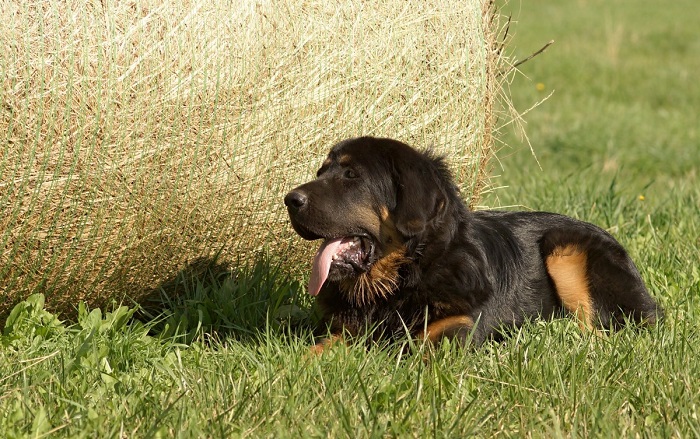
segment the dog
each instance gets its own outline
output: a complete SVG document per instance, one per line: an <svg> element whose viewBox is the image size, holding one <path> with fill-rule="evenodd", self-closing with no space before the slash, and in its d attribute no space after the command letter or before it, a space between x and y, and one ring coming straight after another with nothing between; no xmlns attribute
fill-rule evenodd
<svg viewBox="0 0 700 439"><path fill-rule="evenodd" d="M639 273L627 252L609 233L594 225L555 213L508 211L470 211L462 199L443 158L388 138L361 137L341 141L333 147L317 173L317 178L292 190L283 198L294 230L305 240L323 240L313 260L308 292L315 297L322 316L320 330L326 334L313 348L320 352L335 341L364 334L371 327L370 340L398 339L409 334L416 339L437 342L446 337L474 345L503 337L504 331L536 318L548 318L569 314L577 319L581 327L593 330L617 328L626 322L653 324L662 317L662 310L648 292Z"/></svg>

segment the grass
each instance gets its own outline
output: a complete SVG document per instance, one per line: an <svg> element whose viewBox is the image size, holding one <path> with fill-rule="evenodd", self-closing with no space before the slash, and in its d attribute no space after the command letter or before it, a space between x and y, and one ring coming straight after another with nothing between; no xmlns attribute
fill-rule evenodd
<svg viewBox="0 0 700 439"><path fill-rule="evenodd" d="M567 1L564 5L543 2L509 5L516 13L518 35L513 43L516 58L522 59L551 39L556 41L544 54L521 66L523 76L517 76L511 86L513 100L517 108L528 108L532 103L554 93L549 101L527 115L526 131L542 166L542 173L527 157L531 152L525 147L500 152L507 184L516 186L515 191L502 191L507 203L532 202L518 187L527 182L541 193L549 181L559 181L568 176L573 179L567 186L590 187L592 179L600 184L593 188L597 193L615 177L634 195L645 195L646 201L658 205L667 191L680 187L685 191L697 185L700 135L695 113L700 97L700 84L693 80L693 72L700 68L700 60L695 56L700 50L700 43L692 31L692 17L687 12L688 2L677 2L662 9L653 1L622 1L612 5L597 1ZM512 135L502 140L511 145L523 144ZM598 177L586 179L584 171ZM532 179L545 180L543 185Z"/></svg>
<svg viewBox="0 0 700 439"><path fill-rule="evenodd" d="M699 192L697 178L700 151L693 109L700 106L700 87L690 73L700 68L700 47L691 13L696 4L688 0L663 5L648 0L531 2L506 6L518 10L517 34L511 45L521 59L551 39L557 41L545 54L522 66L523 77L516 77L511 86L516 105L525 108L555 89L553 96L527 116L527 131L542 168L515 135L501 139L514 147L501 151L498 183L507 187L492 191L483 203L558 211L603 225L629 249L653 295L665 306L667 317L661 325L644 331L627 328L600 338L581 333L573 322L566 319L528 324L505 340L468 351L444 342L424 362L425 346L405 354L401 346L339 348L319 358L308 356L310 303L302 291L303 276L280 269L270 260L222 274L214 265L196 277L183 275L174 280L185 291L179 299L168 298L158 314L115 305L109 313L78 306L76 323L59 323L36 296L20 305L9 319L0 350L0 432L5 437L410 437L700 437L700 364L696 360L700 343Z"/></svg>

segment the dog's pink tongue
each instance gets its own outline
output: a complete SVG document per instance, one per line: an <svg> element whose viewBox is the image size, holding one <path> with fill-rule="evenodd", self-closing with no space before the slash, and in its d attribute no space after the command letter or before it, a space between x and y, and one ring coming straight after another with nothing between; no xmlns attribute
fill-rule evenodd
<svg viewBox="0 0 700 439"><path fill-rule="evenodd" d="M342 239L338 237L338 239L327 240L321 245L314 258L311 275L308 288L309 294L316 296L319 292L325 281L327 279L333 255L336 254Z"/></svg>

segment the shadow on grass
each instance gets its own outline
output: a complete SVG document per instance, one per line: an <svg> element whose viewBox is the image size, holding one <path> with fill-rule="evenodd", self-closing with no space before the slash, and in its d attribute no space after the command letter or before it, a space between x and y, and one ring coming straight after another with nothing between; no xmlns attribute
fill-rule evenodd
<svg viewBox="0 0 700 439"><path fill-rule="evenodd" d="M307 331L313 326L313 318L310 306L299 301L304 298L299 282L290 280L281 267L263 256L252 263L232 267L213 258L200 258L189 264L177 274L164 282L143 302L139 315L140 320L151 324L153 335L176 338L179 342L189 343L197 339L233 339L242 341L256 339L262 334L270 331L285 335L296 335Z"/></svg>

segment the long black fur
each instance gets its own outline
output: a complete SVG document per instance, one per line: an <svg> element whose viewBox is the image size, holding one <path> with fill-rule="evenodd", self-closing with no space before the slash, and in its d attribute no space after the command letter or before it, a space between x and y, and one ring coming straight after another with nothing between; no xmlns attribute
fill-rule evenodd
<svg viewBox="0 0 700 439"><path fill-rule="evenodd" d="M369 212L375 212L378 222L386 211L405 251L405 260L398 269L398 286L386 297L380 297L370 303L358 305L341 287L344 275L330 276L318 296L318 304L324 316L322 330L329 326L334 334L361 334L369 327L376 327L376 337L403 337L408 331L417 336L426 325L453 316L468 316L478 324L457 334L478 344L491 337L498 337L502 327L516 327L528 319L566 314L544 261L557 248L572 244L586 252L586 275L597 327L610 328L628 319L653 324L663 312L646 290L640 275L624 248L609 234L597 226L553 213L537 212L482 211L470 212L463 201L443 159L428 152L419 152L400 142L389 139L362 137L341 142L334 146L315 180L296 188L285 197L292 224L299 234L306 239L331 238L361 234L369 236L377 246L372 263L382 259L385 246Z"/></svg>

